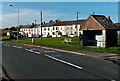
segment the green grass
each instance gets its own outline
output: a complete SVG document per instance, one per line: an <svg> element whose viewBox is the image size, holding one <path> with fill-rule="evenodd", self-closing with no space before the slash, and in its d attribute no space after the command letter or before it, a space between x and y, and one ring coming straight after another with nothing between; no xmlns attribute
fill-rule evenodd
<svg viewBox="0 0 120 81"><path fill-rule="evenodd" d="M80 40L76 37L71 38L72 40L71 44L64 43L61 41L65 40L63 39L68 37L66 37L62 37L58 38L43 38L43 39L41 42L40 38L34 38L34 42L30 41L33 39L31 38L25 38L21 40L17 41L17 40L6 41L6 42L13 43L23 43L37 45L47 46L52 47L65 49L74 50L82 50L83 49L96 51L103 52L116 53L120 54L120 47L116 47L102 48L94 48L86 47L82 47L79 45L77 44L79 44L78 40Z"/></svg>
<svg viewBox="0 0 120 81"><path fill-rule="evenodd" d="M6 42L15 43L24 43L28 44L39 45L48 46L60 48L73 49L75 50L76 48L76 50L81 49L83 48L77 45L73 45L73 43L77 43L77 38L71 38L72 40L76 40L76 42L72 42L72 44L63 43L62 41L63 41L65 37L61 37L59 38L43 38L42 42L40 39L41 38L34 38L34 42L32 42L32 38L25 38L22 40L18 40L20 41L14 40L8 41Z"/></svg>
<svg viewBox="0 0 120 81"><path fill-rule="evenodd" d="M118 37L118 45L120 45L120 37Z"/></svg>
<svg viewBox="0 0 120 81"><path fill-rule="evenodd" d="M0 36L0 40L9 39L10 36Z"/></svg>

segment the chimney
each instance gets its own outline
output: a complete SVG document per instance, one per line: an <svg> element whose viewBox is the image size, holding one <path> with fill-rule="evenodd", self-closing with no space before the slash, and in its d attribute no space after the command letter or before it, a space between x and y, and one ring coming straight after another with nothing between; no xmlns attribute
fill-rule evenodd
<svg viewBox="0 0 120 81"><path fill-rule="evenodd" d="M108 16L109 21L110 20L110 16Z"/></svg>
<svg viewBox="0 0 120 81"><path fill-rule="evenodd" d="M32 23L32 27L33 26L36 24Z"/></svg>

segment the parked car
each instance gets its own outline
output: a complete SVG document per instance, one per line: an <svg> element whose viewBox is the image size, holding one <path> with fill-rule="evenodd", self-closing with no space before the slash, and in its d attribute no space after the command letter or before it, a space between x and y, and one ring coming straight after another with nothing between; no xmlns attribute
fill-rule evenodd
<svg viewBox="0 0 120 81"><path fill-rule="evenodd" d="M39 38L41 36L39 35L35 35L35 38Z"/></svg>

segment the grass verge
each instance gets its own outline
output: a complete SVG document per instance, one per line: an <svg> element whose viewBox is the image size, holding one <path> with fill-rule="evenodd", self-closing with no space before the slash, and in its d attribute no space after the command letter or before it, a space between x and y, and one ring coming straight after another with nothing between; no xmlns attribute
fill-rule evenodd
<svg viewBox="0 0 120 81"><path fill-rule="evenodd" d="M9 38L11 37L9 36L0 36L0 40L10 39Z"/></svg>
<svg viewBox="0 0 120 81"><path fill-rule="evenodd" d="M59 48L73 50L80 50L84 49L88 50L92 50L100 52L102 52L115 53L120 54L120 47L116 47L102 48L94 48L86 47L82 47L79 45L77 44L79 44L78 39L79 38L75 37L71 38L72 40L71 44L61 42L65 39L63 38L67 38L65 37L61 37L59 38L43 38L42 42L40 39L41 38L34 38L34 42L32 42L32 38L24 38L18 41L16 40L7 41L5 42L14 43L23 43L28 44L39 45L51 47Z"/></svg>

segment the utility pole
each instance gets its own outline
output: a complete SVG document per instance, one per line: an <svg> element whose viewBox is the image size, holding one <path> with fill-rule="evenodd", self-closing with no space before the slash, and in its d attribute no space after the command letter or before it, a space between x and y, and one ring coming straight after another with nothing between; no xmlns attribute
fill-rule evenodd
<svg viewBox="0 0 120 81"><path fill-rule="evenodd" d="M17 34L17 42L19 39L19 35L18 37L19 33L19 5L18 8L18 23Z"/></svg>
<svg viewBox="0 0 120 81"><path fill-rule="evenodd" d="M42 40L42 11L40 12L41 18L40 16L41 20L41 42Z"/></svg>
<svg viewBox="0 0 120 81"><path fill-rule="evenodd" d="M18 22L17 33L17 42L19 39L19 35L18 37L19 33L19 12L20 14L19 10L19 6L17 6L18 8L17 13L18 11ZM9 5L12 7L13 7L13 5Z"/></svg>
<svg viewBox="0 0 120 81"><path fill-rule="evenodd" d="M76 25L76 37L79 32L77 31L79 30L78 27L78 14L81 12L77 12L77 16Z"/></svg>
<svg viewBox="0 0 120 81"><path fill-rule="evenodd" d="M78 16L80 12L77 12L77 17L76 28L76 37L78 34L81 35L79 33L78 22ZM78 41L80 46L80 35L79 37L78 35L79 39L78 37L79 40Z"/></svg>

